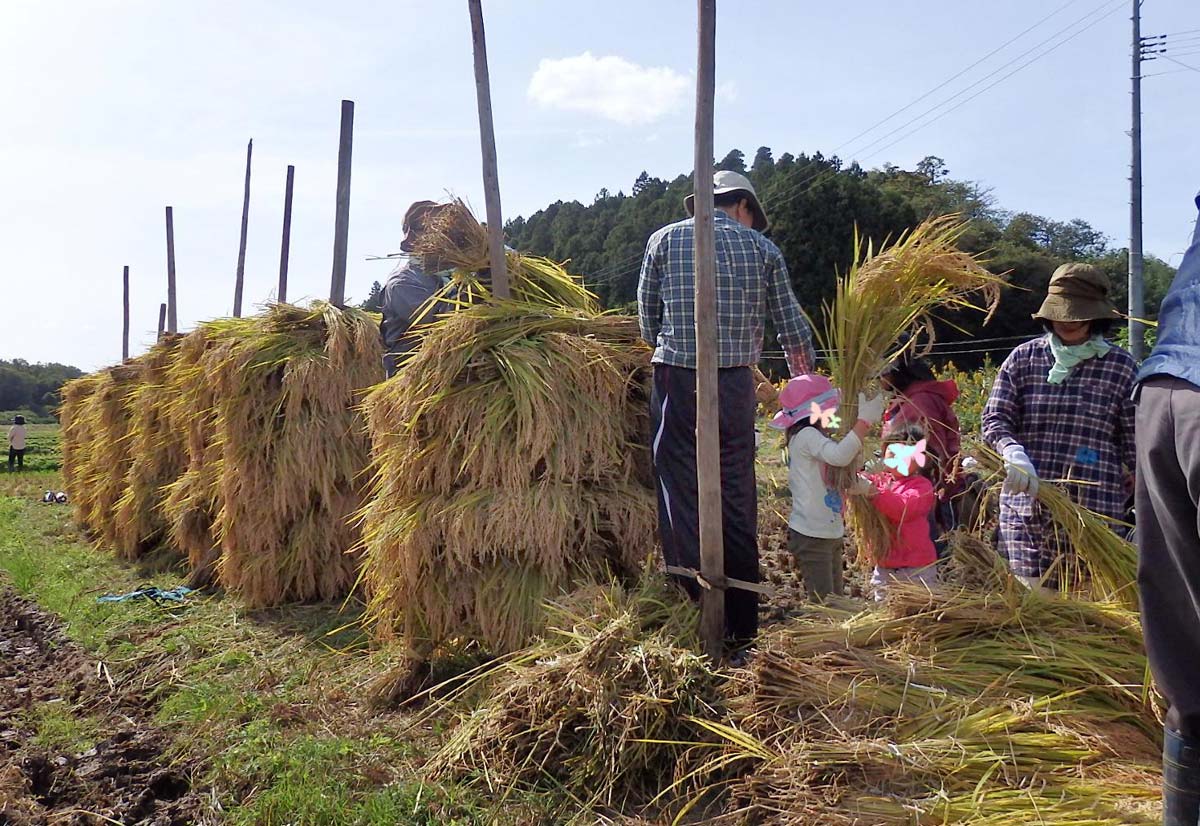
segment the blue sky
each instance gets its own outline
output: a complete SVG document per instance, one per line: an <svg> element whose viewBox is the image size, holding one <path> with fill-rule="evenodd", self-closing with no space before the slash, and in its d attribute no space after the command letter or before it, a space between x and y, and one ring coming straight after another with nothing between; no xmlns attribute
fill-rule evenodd
<svg viewBox="0 0 1200 826"><path fill-rule="evenodd" d="M467 3L453 0L367 2L110 0L0 0L0 188L1 358L68 362L90 370L119 359L121 266L132 267L134 353L150 344L165 286L164 205L174 205L181 328L230 312L239 233L245 142L255 140L245 304L248 309L271 298L276 284L285 165L297 165L289 297L326 295L331 264L339 100L356 100L348 294L359 300L390 266L364 259L396 250L403 209L413 200L454 192L483 209ZM943 157L953 176L985 183L1003 207L1090 221L1123 246L1128 234L1129 4L1120 0L1011 0L1005 3L886 0L835 3L719 0L715 149L720 156L730 149L837 153L873 167L888 162L909 167L927 153ZM529 213L557 199L590 201L601 188L627 191L641 169L668 178L691 167L695 5L691 0L576 2L484 0L505 217ZM1147 65L1144 92L1146 250L1177 264L1195 214L1190 198L1200 187L1200 50L1181 38L1173 53L1196 71L1160 59ZM1143 29L1147 35L1200 29L1196 0L1146 0ZM844 143L1037 22L1033 31L861 140ZM1070 41L988 90L1003 75L1094 22ZM949 98L949 103L872 147L872 141ZM964 101L960 107L906 137L936 114Z"/></svg>

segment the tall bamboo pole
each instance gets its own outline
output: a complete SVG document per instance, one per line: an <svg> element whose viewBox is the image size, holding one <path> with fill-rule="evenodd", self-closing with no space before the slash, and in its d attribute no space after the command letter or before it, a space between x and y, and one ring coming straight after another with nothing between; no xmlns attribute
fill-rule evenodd
<svg viewBox="0 0 1200 826"><path fill-rule="evenodd" d="M489 244L489 257L493 294L500 299L509 299L510 291L506 267L498 174L483 15L480 0L468 0L471 21L474 64L482 155L483 177Z"/></svg>
<svg viewBox="0 0 1200 826"><path fill-rule="evenodd" d="M294 174L295 167L290 164L287 168L284 207L279 276L277 295L277 301L283 304L287 299L288 266L290 251L290 240L292 209Z"/></svg>
<svg viewBox="0 0 1200 826"><path fill-rule="evenodd" d="M694 205L695 325L697 344L696 394L696 443L701 573L708 582L724 584L724 561L719 426L717 313L713 178L713 134L715 79L715 0L698 0L698 52L696 98L694 178ZM721 656L725 625L725 592L723 588L702 589L701 604L701 635L707 654L715 660Z"/></svg>
<svg viewBox="0 0 1200 826"><path fill-rule="evenodd" d="M175 266L175 253L173 223L173 209L170 205L165 208L167 245L167 267L168 283L166 309L166 332L177 333L176 273Z"/></svg>
<svg viewBox="0 0 1200 826"><path fill-rule="evenodd" d="M122 362L127 361L129 357L130 313L130 293L129 266L125 265L123 269L123 321L122 344Z"/></svg>
<svg viewBox="0 0 1200 826"><path fill-rule="evenodd" d="M344 306L351 182L351 162L353 137L354 101L343 100L341 104L341 118L339 144L333 267L329 302L339 307Z"/></svg>
<svg viewBox="0 0 1200 826"><path fill-rule="evenodd" d="M233 311L233 315L236 319L241 317L244 280L244 276L248 223L248 214L250 199L251 163L253 140L249 139L247 148L243 206L241 221L239 249L237 263Z"/></svg>

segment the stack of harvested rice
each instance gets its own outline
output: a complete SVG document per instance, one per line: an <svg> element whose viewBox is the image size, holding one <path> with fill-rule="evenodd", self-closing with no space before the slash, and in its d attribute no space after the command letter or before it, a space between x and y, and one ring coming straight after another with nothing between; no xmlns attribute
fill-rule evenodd
<svg viewBox="0 0 1200 826"><path fill-rule="evenodd" d="M557 264L509 252L508 261L514 301L494 303L478 270L487 264L486 233L460 205L440 218L453 223L440 237L442 248L421 247L426 256L456 267L450 291L464 306L422 327L422 344L394 378L375 389L366 403L376 473L372 499L365 511L365 582L371 597L369 610L378 638L401 637L422 657L438 644L456 637L479 640L496 652L522 646L544 623L543 601L579 585L637 571L653 546L655 511L649 474L647 385L649 356L633 318L599 314L593 297Z"/></svg>
<svg viewBox="0 0 1200 826"><path fill-rule="evenodd" d="M143 370L142 359L134 359L124 364L109 368L71 383L65 391L66 397L79 400L68 404L68 430L63 438L69 438L72 469L68 481L68 492L74 504L77 520L97 543L107 548L116 547L120 535L115 517L117 504L124 493L126 478L132 459L128 439L132 397L140 383Z"/></svg>
<svg viewBox="0 0 1200 826"><path fill-rule="evenodd" d="M976 257L955 247L968 225L955 215L929 219L879 252L856 235L854 261L849 272L838 280L834 304L827 306L823 346L830 354L828 360L833 385L842 391L841 432L846 433L856 422L858 392L878 392L878 376L886 365L903 353L897 346L903 335L924 330L927 346L933 342L933 323L936 313L973 308L972 297L980 294L987 302L988 318L998 303L1004 279L987 271ZM875 509L856 496L847 498L847 520L856 538L861 561L872 564L887 551L889 527ZM849 489L855 469L833 469L833 477L840 488ZM917 337L913 336L906 348L915 348Z"/></svg>
<svg viewBox="0 0 1200 826"><path fill-rule="evenodd" d="M160 544L166 538L167 522L162 507L165 496L164 488L178 478L184 467L183 433L174 427L167 414L167 408L173 397L173 391L166 381L181 344L181 336L167 335L140 359L142 369L136 386L130 393L128 447L130 462L124 490L117 504L115 513L117 553L125 559L136 559L149 549Z"/></svg>
<svg viewBox="0 0 1200 826"><path fill-rule="evenodd" d="M193 587L212 584L219 555L219 540L216 534L216 522L220 509L221 448L216 439L216 413L214 407L214 387L207 370L206 355L214 350L215 338L206 325L185 336L180 344L177 356L168 369L167 381L170 397L166 411L170 427L184 440L184 471L167 489L163 509L168 524L171 544L187 558L193 577L190 583Z"/></svg>
<svg viewBox="0 0 1200 826"><path fill-rule="evenodd" d="M222 551L217 571L220 583L253 607L341 597L349 592L357 576L357 559L348 553L359 541L351 516L363 505L369 446L358 405L363 391L383 378L377 316L316 301L309 309L278 303L256 317L209 322L206 333L216 340L198 362L212 385L215 414L215 448L220 451L218 535ZM203 422L197 422L191 455L205 461ZM198 498L210 495L200 487Z"/></svg>
<svg viewBox="0 0 1200 826"><path fill-rule="evenodd" d="M59 413L63 462L62 469L65 488L69 493L77 523L85 530L92 530L89 521L93 506L92 490L81 483L87 474L91 456L91 446L94 440L91 428L94 423L88 412L101 377L101 373L92 373L67 382L62 389L63 402Z"/></svg>

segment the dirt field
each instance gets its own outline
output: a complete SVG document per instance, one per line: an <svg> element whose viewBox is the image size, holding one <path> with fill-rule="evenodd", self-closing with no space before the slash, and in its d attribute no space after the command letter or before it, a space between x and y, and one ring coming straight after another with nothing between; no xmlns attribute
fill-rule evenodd
<svg viewBox="0 0 1200 826"><path fill-rule="evenodd" d="M57 621L6 587L0 587L0 824L88 824L109 823L172 826L206 822L202 791L192 787L193 767L171 758L171 736L148 722L144 699L112 691L102 667L64 637ZM61 742L53 743L35 735L30 715L46 716L48 709L60 719ZM87 733L95 732L102 738L91 743Z"/></svg>

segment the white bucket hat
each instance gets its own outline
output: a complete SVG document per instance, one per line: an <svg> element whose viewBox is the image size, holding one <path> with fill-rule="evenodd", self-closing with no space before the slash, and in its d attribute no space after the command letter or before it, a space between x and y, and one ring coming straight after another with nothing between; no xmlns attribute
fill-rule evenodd
<svg viewBox="0 0 1200 826"><path fill-rule="evenodd" d="M747 177L732 171L723 170L715 172L713 180L714 196L732 192L744 192L754 214L753 229L764 233L769 227L769 222L752 185ZM684 200L685 208L689 216L694 216L694 195L687 195Z"/></svg>

